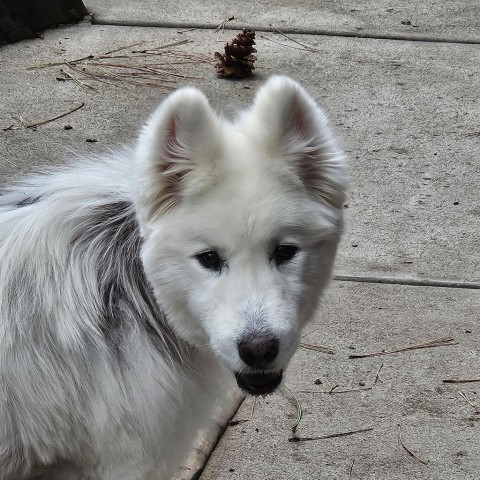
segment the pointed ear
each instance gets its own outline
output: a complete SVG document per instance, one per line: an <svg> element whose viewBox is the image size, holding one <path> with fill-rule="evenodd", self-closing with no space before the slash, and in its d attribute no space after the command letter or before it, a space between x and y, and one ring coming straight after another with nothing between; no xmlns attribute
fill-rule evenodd
<svg viewBox="0 0 480 480"><path fill-rule="evenodd" d="M260 142L268 141L268 148L271 153L272 161L285 161L287 168L295 173L312 196L322 202L338 208L342 207L348 182L347 180L345 156L331 131L323 111L301 85L286 76L276 76L269 79L257 94L252 110L248 117L248 121L253 128L250 133Z"/></svg>
<svg viewBox="0 0 480 480"><path fill-rule="evenodd" d="M204 94L195 88L188 87L176 91L165 100L151 116L142 130L138 140L135 158L135 168L136 192L138 207L145 223L174 207L184 197L188 177L205 172L212 168L215 159L218 155L219 141L219 130L218 121Z"/></svg>

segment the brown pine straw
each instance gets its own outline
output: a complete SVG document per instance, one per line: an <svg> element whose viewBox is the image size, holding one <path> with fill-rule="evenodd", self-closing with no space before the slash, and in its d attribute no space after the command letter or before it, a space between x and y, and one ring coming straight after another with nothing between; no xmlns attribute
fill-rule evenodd
<svg viewBox="0 0 480 480"><path fill-rule="evenodd" d="M471 407L475 410L474 415L480 415L480 407L471 401L468 397L466 393L462 390L458 390L458 392L457 392Z"/></svg>
<svg viewBox="0 0 480 480"><path fill-rule="evenodd" d="M358 430L339 433L313 437L292 437L287 440L293 443L309 441L313 441L334 438L348 436L360 433L368 432L373 430L373 428L362 429Z"/></svg>
<svg viewBox="0 0 480 480"><path fill-rule="evenodd" d="M420 458L416 455L409 449L405 445L403 441L401 425L398 423L397 438L397 448L400 454L406 459L412 461L416 461L424 465L428 465L428 462Z"/></svg>
<svg viewBox="0 0 480 480"><path fill-rule="evenodd" d="M46 63L30 66L29 69L35 69L62 66L61 75L56 78L60 81L73 81L82 88L98 91L94 84L106 84L114 86L133 86L152 87L167 91L175 89L178 85L178 79L198 80L202 77L190 75L186 72L182 71L181 66L188 66L213 63L209 55L186 51L175 48L192 42L189 38L154 47L149 47L142 50L127 50L134 46L150 42L142 41L129 44L98 55L89 55L71 60L65 59L61 62Z"/></svg>
<svg viewBox="0 0 480 480"><path fill-rule="evenodd" d="M413 350L431 348L435 347L448 346L456 344L454 338L450 336L446 336L438 339L422 343L414 344L410 344L402 347L398 347L391 349L378 352L369 353L363 354L357 354L349 355L350 359L371 357L387 355L406 351Z"/></svg>

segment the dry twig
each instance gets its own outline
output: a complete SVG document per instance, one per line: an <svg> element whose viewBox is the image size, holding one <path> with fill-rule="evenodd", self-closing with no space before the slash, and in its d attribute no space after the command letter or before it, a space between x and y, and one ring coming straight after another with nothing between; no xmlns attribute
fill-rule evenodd
<svg viewBox="0 0 480 480"><path fill-rule="evenodd" d="M378 352L363 354L357 354L349 355L349 358L353 359L356 358L362 358L386 355L412 350L429 348L452 345L456 343L453 337L447 336L438 339L423 343L413 344L408 345Z"/></svg>
<svg viewBox="0 0 480 480"><path fill-rule="evenodd" d="M373 430L373 428L366 428L368 429L364 429L333 434L326 435L322 436L312 437L294 437L288 438L289 442L300 442L320 440L340 437L353 435L355 434L367 432Z"/></svg>
<svg viewBox="0 0 480 480"><path fill-rule="evenodd" d="M416 455L410 450L406 447L403 441L402 434L401 426L402 425L398 424L397 437L397 447L401 455L405 458L409 460L415 460L420 463L424 465L428 465L428 462L420 458Z"/></svg>

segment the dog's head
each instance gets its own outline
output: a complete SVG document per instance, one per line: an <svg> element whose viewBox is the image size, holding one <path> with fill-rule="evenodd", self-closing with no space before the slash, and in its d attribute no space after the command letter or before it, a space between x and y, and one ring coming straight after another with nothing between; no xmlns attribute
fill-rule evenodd
<svg viewBox="0 0 480 480"><path fill-rule="evenodd" d="M329 129L323 112L299 84L286 77L272 77L259 91L253 105L233 123L216 116L203 93L193 88L184 88L169 96L153 114L141 133L137 147L134 177L136 196L135 201L145 242L142 254L145 271L169 323L180 337L198 347L211 349L235 374L240 387L252 394L267 394L281 383L282 373L298 346L302 327L310 320L330 275L342 227L342 204L346 187L344 157Z"/></svg>

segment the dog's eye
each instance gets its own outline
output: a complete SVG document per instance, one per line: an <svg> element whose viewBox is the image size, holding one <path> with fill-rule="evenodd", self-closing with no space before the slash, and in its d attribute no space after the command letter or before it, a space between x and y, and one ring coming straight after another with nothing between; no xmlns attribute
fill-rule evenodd
<svg viewBox="0 0 480 480"><path fill-rule="evenodd" d="M275 249L273 253L272 259L276 264L278 266L285 263L291 261L297 253L299 249L296 246L288 244L281 244L283 245L278 245Z"/></svg>
<svg viewBox="0 0 480 480"><path fill-rule="evenodd" d="M223 266L224 262L217 252L210 250L211 251L206 251L195 256L195 257L204 268L210 270L220 272Z"/></svg>

